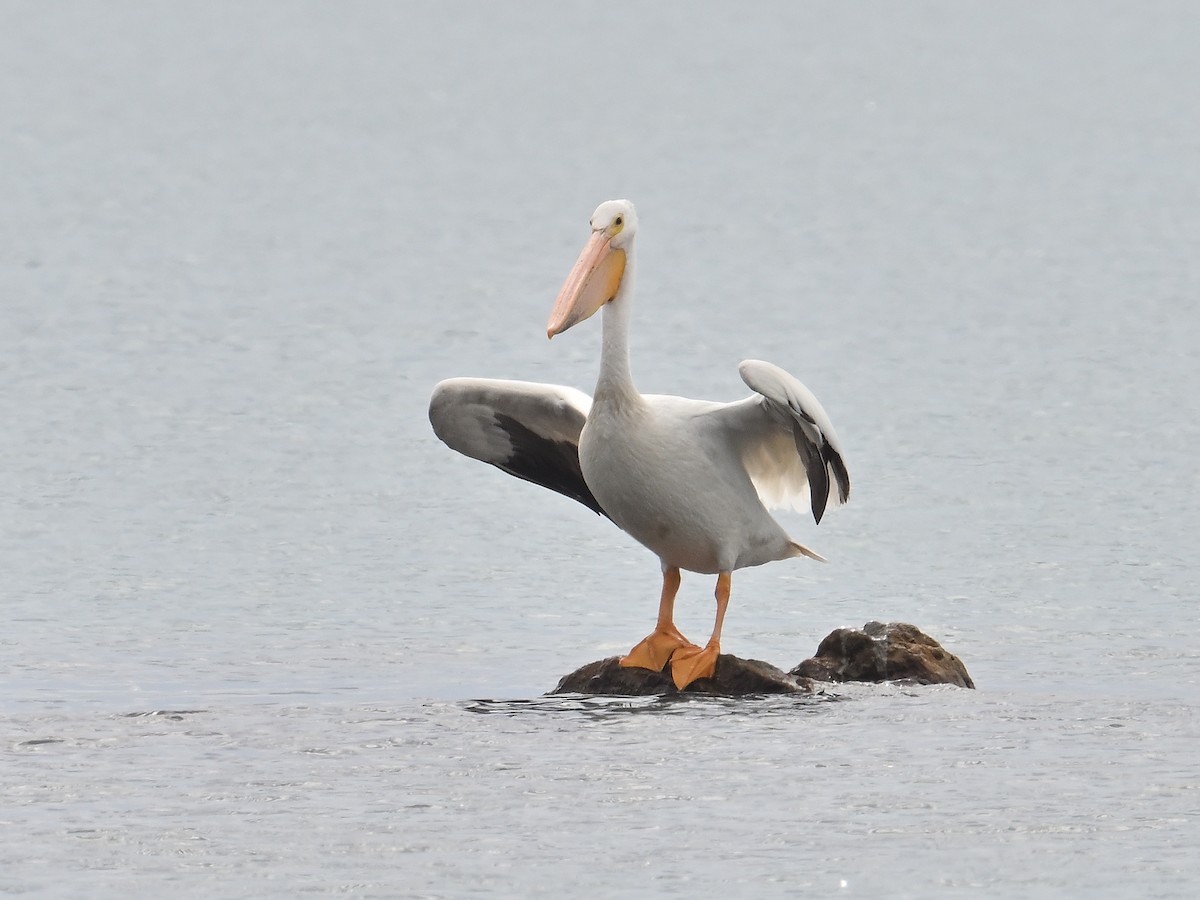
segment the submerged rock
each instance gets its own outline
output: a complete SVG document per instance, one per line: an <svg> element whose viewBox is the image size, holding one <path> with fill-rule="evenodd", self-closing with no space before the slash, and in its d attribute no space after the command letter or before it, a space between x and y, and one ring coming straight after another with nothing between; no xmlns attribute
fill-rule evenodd
<svg viewBox="0 0 1200 900"><path fill-rule="evenodd" d="M788 674L828 682L862 681L867 682L904 681L922 684L950 684L973 689L974 684L961 660L947 651L934 639L910 624L869 622L862 629L838 628L822 640L815 656L799 664Z"/></svg>
<svg viewBox="0 0 1200 900"><path fill-rule="evenodd" d="M713 677L695 681L682 692L678 691L671 678L669 667L660 672L637 668L624 668L619 665L619 657L612 657L588 664L562 678L551 694L572 693L633 696L677 694L681 693L732 696L812 692L809 679L788 674L765 662L720 654Z"/></svg>

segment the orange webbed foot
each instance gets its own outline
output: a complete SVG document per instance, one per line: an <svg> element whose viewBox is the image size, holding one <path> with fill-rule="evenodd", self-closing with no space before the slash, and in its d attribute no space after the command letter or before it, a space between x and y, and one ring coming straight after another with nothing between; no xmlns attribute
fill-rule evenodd
<svg viewBox="0 0 1200 900"><path fill-rule="evenodd" d="M658 672L662 670L677 652L688 648L698 650L700 649L685 638L676 628L657 630L642 640L625 656L620 659L619 664L623 667L636 667Z"/></svg>
<svg viewBox="0 0 1200 900"><path fill-rule="evenodd" d="M710 641L704 648L696 647L681 649L671 657L671 667L672 677L677 689L682 691L690 684L699 679L712 677L715 673L717 659L720 653L720 644Z"/></svg>

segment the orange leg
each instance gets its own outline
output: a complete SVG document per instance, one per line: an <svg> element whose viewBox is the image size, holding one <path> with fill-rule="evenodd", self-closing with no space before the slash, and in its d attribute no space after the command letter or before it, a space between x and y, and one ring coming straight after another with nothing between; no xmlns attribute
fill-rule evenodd
<svg viewBox="0 0 1200 900"><path fill-rule="evenodd" d="M713 676L720 651L720 638L731 589L731 572L721 572L718 577L715 593L717 608L714 627L711 638L704 648L694 647L681 649L671 657L672 676L677 689L682 690L695 680Z"/></svg>
<svg viewBox="0 0 1200 900"><path fill-rule="evenodd" d="M657 623L654 632L641 641L625 656L621 658L620 665L624 667L637 667L661 672L675 652L681 648L697 648L680 633L673 623L673 610L675 597L681 582L680 570L672 565L663 569L663 584Z"/></svg>

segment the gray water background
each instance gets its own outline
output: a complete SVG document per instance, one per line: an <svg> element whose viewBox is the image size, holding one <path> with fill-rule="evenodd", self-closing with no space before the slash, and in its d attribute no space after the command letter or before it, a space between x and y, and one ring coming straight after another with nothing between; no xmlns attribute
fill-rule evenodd
<svg viewBox="0 0 1200 900"><path fill-rule="evenodd" d="M1097 896L1192 897L1200 884L1197 398L1200 393L1200 7L1190 3L541 4L5 3L0 37L0 892L33 896ZM841 433L854 483L852 503L815 528L799 514L782 516L793 534L829 557L737 573L725 649L790 667L835 626L877 619L916 622L965 660L980 690L840 687L815 700L677 702L540 698L569 669L628 648L651 625L658 590L655 559L585 508L452 453L431 436L424 407L438 379L468 373L592 386L599 347L593 322L547 345L543 323L599 201L616 195L639 204L641 261L632 358L640 388L717 399L742 397L736 362L754 356L788 367L821 397ZM712 624L711 580L689 576L680 598L681 627L702 637Z"/></svg>

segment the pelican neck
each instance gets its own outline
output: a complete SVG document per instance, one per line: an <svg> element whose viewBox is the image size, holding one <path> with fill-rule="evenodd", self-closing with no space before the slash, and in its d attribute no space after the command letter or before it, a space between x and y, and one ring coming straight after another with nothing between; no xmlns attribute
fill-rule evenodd
<svg viewBox="0 0 1200 900"><path fill-rule="evenodd" d="M602 342L600 368L594 399L598 402L614 402L618 404L626 404L640 401L640 396L634 384L630 368L629 349L629 331L635 275L635 256L633 244L626 249L626 263L620 287L613 299L606 304L602 312Z"/></svg>

